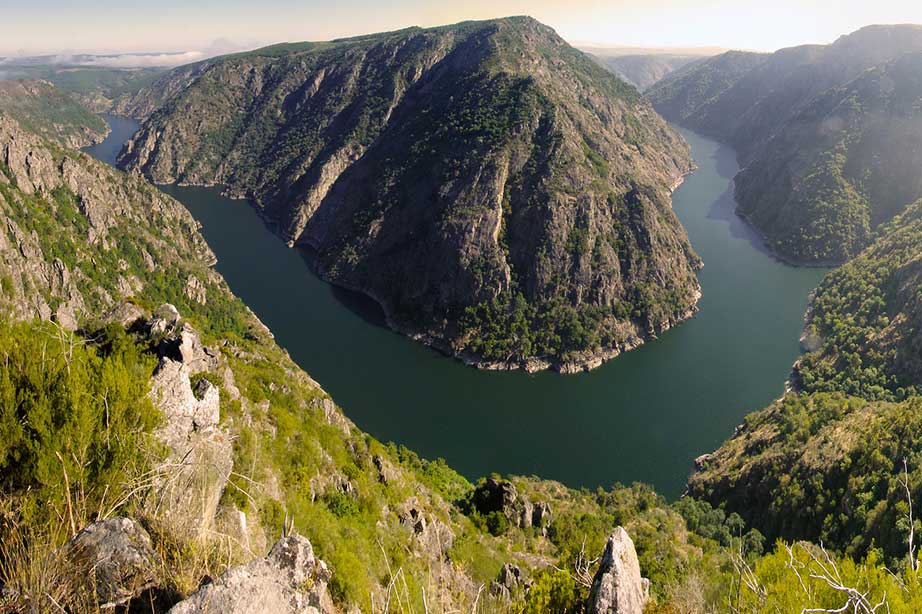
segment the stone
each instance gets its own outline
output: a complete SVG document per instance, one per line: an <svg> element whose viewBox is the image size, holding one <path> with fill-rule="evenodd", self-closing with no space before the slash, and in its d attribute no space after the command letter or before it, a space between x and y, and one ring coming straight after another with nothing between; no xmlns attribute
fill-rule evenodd
<svg viewBox="0 0 922 614"><path fill-rule="evenodd" d="M507 601L510 600L515 592L525 587L524 576L521 568L516 565L509 563L504 563L496 580L491 582L490 591L493 595Z"/></svg>
<svg viewBox="0 0 922 614"><path fill-rule="evenodd" d="M283 538L275 544L267 556L230 569L213 581L203 586L189 597L172 608L168 614L202 614L206 613L237 614L258 614L269 612L276 614L324 614L333 611L326 588L332 576L325 563L315 557L310 542L302 536L292 535Z"/></svg>
<svg viewBox="0 0 922 614"><path fill-rule="evenodd" d="M181 318L177 309L172 304L162 304L156 311L150 323L150 332L151 336L157 336L164 335L173 330L178 324Z"/></svg>
<svg viewBox="0 0 922 614"><path fill-rule="evenodd" d="M145 314L142 308L131 302L126 301L119 304L108 312L104 317L104 321L118 324L127 329L131 328L136 323L145 319Z"/></svg>
<svg viewBox="0 0 922 614"><path fill-rule="evenodd" d="M629 535L622 527L618 527L608 539L598 570L594 578L587 607L587 614L642 614L649 590L649 583L641 577L639 563L634 545Z"/></svg>
<svg viewBox="0 0 922 614"><path fill-rule="evenodd" d="M220 413L220 392L208 379L200 379L193 390L190 379L191 371L185 363L163 357L152 379L150 397L164 415L164 422L154 433L170 450L166 461L157 468L158 478L149 496L148 504L161 515L175 530L192 535L203 535L212 527L219 502L233 467L233 452L231 436L219 427Z"/></svg>
<svg viewBox="0 0 922 614"><path fill-rule="evenodd" d="M62 554L79 576L84 577L94 592L101 608L108 608L123 604L158 586L163 563L159 556L153 549L150 536L137 522L127 518L111 518L90 524L63 546Z"/></svg>
<svg viewBox="0 0 922 614"><path fill-rule="evenodd" d="M389 484L394 482L397 478L397 472L391 464L391 463L379 455L374 455L372 461L378 473L378 479L383 484Z"/></svg>

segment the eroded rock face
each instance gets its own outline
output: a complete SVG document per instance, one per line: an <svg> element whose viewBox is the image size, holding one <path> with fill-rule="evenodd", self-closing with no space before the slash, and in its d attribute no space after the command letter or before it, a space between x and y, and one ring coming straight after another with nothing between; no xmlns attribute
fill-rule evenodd
<svg viewBox="0 0 922 614"><path fill-rule="evenodd" d="M488 478L483 484L476 489L473 498L473 505L482 515L500 511L511 525L524 529L530 527L536 528L541 535L546 535L551 519L551 508L547 502L532 502L527 498L519 495L515 487L510 481L493 478Z"/></svg>
<svg viewBox="0 0 922 614"><path fill-rule="evenodd" d="M599 569L594 579L587 610L588 614L642 614L648 594L649 583L641 577L639 564L633 542L623 527L618 527L608 539Z"/></svg>
<svg viewBox="0 0 922 614"><path fill-rule="evenodd" d="M64 545L64 555L75 571L75 577L84 577L95 594L101 607L105 608L123 604L139 596L145 591L158 586L163 564L158 554L153 550L150 537L143 527L129 518L113 518L90 524Z"/></svg>
<svg viewBox="0 0 922 614"><path fill-rule="evenodd" d="M207 379L200 379L193 388L191 378L193 374L218 366L217 351L204 348L196 331L186 323L181 323L179 313L170 305L163 305L151 321L149 327L152 335L165 337L160 345L162 358L152 378L150 396L164 414L164 421L154 434L170 449L166 460L158 469L161 478L151 495L151 502L159 513L177 529L188 534L200 534L212 526L220 499L233 467L231 438L220 426L220 394L218 388Z"/></svg>
<svg viewBox="0 0 922 614"><path fill-rule="evenodd" d="M502 567L498 576L490 585L490 591L493 595L505 600L510 600L516 592L525 588L528 584L520 567L514 564L509 563L505 563Z"/></svg>
<svg viewBox="0 0 922 614"><path fill-rule="evenodd" d="M282 539L274 545L268 556L229 570L212 583L204 586L188 598L172 608L169 614L202 614L206 613L237 614L259 614L266 613L281 614L296 613L319 614L332 612L325 586L332 576L325 563L315 557L310 542L304 537L293 535Z"/></svg>

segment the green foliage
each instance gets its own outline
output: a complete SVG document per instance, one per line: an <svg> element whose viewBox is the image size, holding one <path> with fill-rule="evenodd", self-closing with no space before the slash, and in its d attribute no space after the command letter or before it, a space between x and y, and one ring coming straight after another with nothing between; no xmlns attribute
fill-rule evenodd
<svg viewBox="0 0 922 614"><path fill-rule="evenodd" d="M146 469L145 459L156 452L147 436L161 418L147 396L149 378L156 359L143 353L119 327L110 327L94 335L91 343L48 324L0 322L0 486L5 497L15 497L22 521L30 525L49 521L63 511L67 484L85 497L87 507L117 500L119 493Z"/></svg>
<svg viewBox="0 0 922 614"><path fill-rule="evenodd" d="M922 245L922 201L914 205L881 231L881 235L874 245L852 261L829 274L817 290L811 305L808 333L820 338L823 344L819 350L804 357L797 369L798 382L805 391L838 391L870 399L894 400L921 393L922 363L917 357L922 346L922 334L916 323L921 314L922 277L915 264Z"/></svg>
<svg viewBox="0 0 922 614"><path fill-rule="evenodd" d="M421 458L414 452L404 446L391 443L387 446L389 451L403 467L413 472L418 479L448 502L459 502L472 490L473 486L468 480L454 470L441 458L431 461Z"/></svg>
<svg viewBox="0 0 922 614"><path fill-rule="evenodd" d="M523 613L528 614L568 614L578 611L587 596L587 591L578 589L574 580L567 571L543 571L536 579L528 592Z"/></svg>
<svg viewBox="0 0 922 614"><path fill-rule="evenodd" d="M811 608L821 611L834 611L848 604L848 596L843 590L837 590L821 577L829 577L835 584L854 589L863 596L871 607L883 602L880 611L887 611L893 614L910 614L922 610L922 582L919 574L901 565L893 571L888 569L872 554L860 561L821 551L818 547L808 544L795 544L790 552L780 543L773 554L758 561L754 568L754 577L760 589L758 594L745 585L742 589L738 611L758 613L766 612L799 612Z"/></svg>
<svg viewBox="0 0 922 614"><path fill-rule="evenodd" d="M922 500L922 457L917 444L922 436L922 398L914 397L900 403L870 402L837 394L820 394L787 396L775 406L747 417L743 434L726 443L702 473L691 479L691 494L739 514L751 526L756 527L769 538L809 539L856 556L861 556L878 547L888 561L898 560L905 555L908 526L904 526L906 494L900 481L904 458L908 462L909 480L914 500ZM690 523L699 522L700 514L692 514Z"/></svg>
<svg viewBox="0 0 922 614"><path fill-rule="evenodd" d="M252 327L251 316L243 303L228 291L222 282L215 281L189 245L197 239L191 235L196 232L191 219L176 221L157 218L155 223L139 224L130 219L120 219L106 229L107 242L91 241L92 232L89 219L81 209L78 196L66 187L55 188L48 197L38 193L29 195L11 184L0 183L0 192L12 218L21 230L38 238L42 258L48 262L58 259L72 273L71 278L82 295L88 311L100 313L110 308L113 298L133 298L149 308L170 302L203 332L214 336L227 334L240 337L250 334ZM130 275L143 281L143 288L136 297L124 297L120 279ZM205 303L190 299L186 285L191 276L198 278L205 290ZM126 188L127 177L115 174L100 180ZM46 290L43 299L51 305L61 299ZM48 151L58 158L71 155L48 146ZM138 204L136 214L146 216L150 213ZM177 253L176 244L182 245L183 253Z"/></svg>

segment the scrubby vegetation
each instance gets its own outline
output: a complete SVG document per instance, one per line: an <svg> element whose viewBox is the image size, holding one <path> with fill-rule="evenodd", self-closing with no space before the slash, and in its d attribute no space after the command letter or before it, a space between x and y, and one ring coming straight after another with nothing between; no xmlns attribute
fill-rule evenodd
<svg viewBox="0 0 922 614"><path fill-rule="evenodd" d="M853 257L873 240L875 231L922 195L922 185L918 173L922 127L916 102L922 92L918 76L922 60L922 31L915 24L868 26L823 46L794 47L767 54L728 52L677 71L652 88L650 95L657 109L672 120L733 145L743 167L734 180L739 211L762 233L768 244L780 257L803 264L842 263Z"/></svg>
<svg viewBox="0 0 922 614"><path fill-rule="evenodd" d="M922 316L922 267L918 256L922 251L922 200L880 231L878 240L856 259L829 274L817 290L813 299L806 333L807 338L820 346L801 360L796 370L797 384L806 391L838 391L868 399L897 400L921 393L922 369L922 337L919 327Z"/></svg>

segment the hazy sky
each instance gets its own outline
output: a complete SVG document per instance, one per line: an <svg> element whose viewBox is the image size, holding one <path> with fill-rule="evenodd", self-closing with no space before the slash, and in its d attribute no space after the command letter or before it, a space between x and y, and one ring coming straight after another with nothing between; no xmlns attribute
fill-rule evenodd
<svg viewBox="0 0 922 614"><path fill-rule="evenodd" d="M142 51L196 51L214 53L288 40L320 40L418 25L426 26L526 13L553 27L568 41L633 46L714 46L768 50L808 42L829 42L842 34L872 23L922 23L922 0L633 0L458 0L441 2L420 0L260 0L256 2L229 0L0 0L0 54Z"/></svg>

